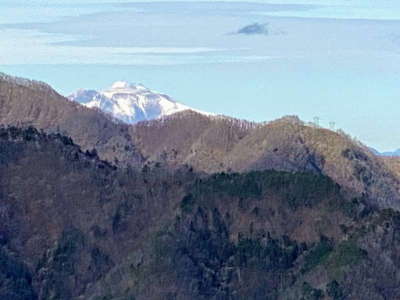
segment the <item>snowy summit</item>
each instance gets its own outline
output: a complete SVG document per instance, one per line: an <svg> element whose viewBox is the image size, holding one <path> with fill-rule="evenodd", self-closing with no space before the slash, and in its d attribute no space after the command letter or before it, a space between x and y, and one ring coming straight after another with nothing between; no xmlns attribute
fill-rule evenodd
<svg viewBox="0 0 400 300"><path fill-rule="evenodd" d="M140 121L156 119L186 110L191 110L201 112L179 103L173 100L166 95L152 91L140 84L133 84L123 81L116 81L110 88L103 91L87 90L82 89L69 96L68 98L90 108L97 108L126 123L133 124Z"/></svg>

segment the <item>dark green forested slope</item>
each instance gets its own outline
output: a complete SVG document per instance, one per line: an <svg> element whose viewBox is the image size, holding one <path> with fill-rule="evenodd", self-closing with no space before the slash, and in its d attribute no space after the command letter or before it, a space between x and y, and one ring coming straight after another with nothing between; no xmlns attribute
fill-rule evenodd
<svg viewBox="0 0 400 300"><path fill-rule="evenodd" d="M196 173L187 166L172 171L160 166L146 167L141 170L119 169L99 159L94 151L84 153L68 138L57 134L47 135L32 129L7 128L0 130L0 299L259 299L400 299L400 214L392 210L382 210L369 206L369 199L354 196L327 177L308 173L294 173L271 171L209 175Z"/></svg>

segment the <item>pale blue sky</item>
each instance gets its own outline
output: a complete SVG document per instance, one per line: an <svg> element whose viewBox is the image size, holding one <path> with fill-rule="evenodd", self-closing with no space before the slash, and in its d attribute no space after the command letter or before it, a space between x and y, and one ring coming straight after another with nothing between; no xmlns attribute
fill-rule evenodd
<svg viewBox="0 0 400 300"><path fill-rule="evenodd" d="M177 100L199 109L257 121L271 120L287 114L296 114L308 122L318 115L325 126L331 121L365 143L381 150L400 148L399 119L400 103L400 4L392 0L323 1L313 0L274 0L255 3L188 2L178 3L134 3L127 1L54 0L50 1L4 1L0 2L0 71L45 81L66 95L78 88L104 88L117 80L140 82L151 88L168 94ZM267 23L269 35L242 35L232 34L241 28L254 22Z"/></svg>

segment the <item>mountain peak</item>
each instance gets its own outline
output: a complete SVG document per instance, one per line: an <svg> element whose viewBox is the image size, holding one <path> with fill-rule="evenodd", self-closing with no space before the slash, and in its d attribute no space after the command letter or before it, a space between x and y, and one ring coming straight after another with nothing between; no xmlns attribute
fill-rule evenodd
<svg viewBox="0 0 400 300"><path fill-rule="evenodd" d="M168 96L151 90L140 84L133 84L126 81L117 81L112 84L110 88L102 91L84 90L79 90L75 93L69 96L68 98L90 108L97 108L126 123L133 124L141 121L157 119L179 112L187 110L192 110L203 113L173 100Z"/></svg>
<svg viewBox="0 0 400 300"><path fill-rule="evenodd" d="M130 83L129 83L126 81L117 81L113 83L111 87L113 89L125 89L130 87Z"/></svg>
<svg viewBox="0 0 400 300"><path fill-rule="evenodd" d="M125 81L115 81L111 86L109 90L113 90L136 91L151 91L143 85L141 84L136 84Z"/></svg>
<svg viewBox="0 0 400 300"><path fill-rule="evenodd" d="M111 87L106 90L102 91L102 93L109 97L113 97L114 94L141 94L139 93L146 94L158 94L158 93L147 88L143 85L142 84L138 84L130 83L126 81L115 81L111 86ZM167 96L163 95L161 95L165 97Z"/></svg>

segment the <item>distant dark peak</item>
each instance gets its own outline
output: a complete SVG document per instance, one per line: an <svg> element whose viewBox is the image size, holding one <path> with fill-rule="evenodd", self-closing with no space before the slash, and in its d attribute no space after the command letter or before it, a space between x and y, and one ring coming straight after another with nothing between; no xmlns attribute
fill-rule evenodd
<svg viewBox="0 0 400 300"><path fill-rule="evenodd" d="M254 23L243 27L237 31L237 34L252 35L267 35L269 34L268 23Z"/></svg>
<svg viewBox="0 0 400 300"><path fill-rule="evenodd" d="M381 152L372 147L368 147L368 150L374 154L378 156L389 157L400 157L400 149L399 149L392 151Z"/></svg>
<svg viewBox="0 0 400 300"><path fill-rule="evenodd" d="M400 157L400 149L398 149L392 152L383 152L379 154L383 156L396 157Z"/></svg>

